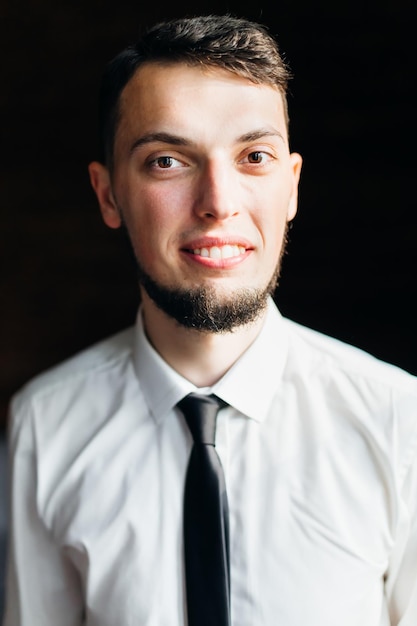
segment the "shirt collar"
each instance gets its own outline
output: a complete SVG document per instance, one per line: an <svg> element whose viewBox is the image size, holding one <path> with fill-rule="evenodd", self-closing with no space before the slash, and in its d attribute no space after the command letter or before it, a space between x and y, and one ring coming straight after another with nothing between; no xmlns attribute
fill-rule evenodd
<svg viewBox="0 0 417 626"><path fill-rule="evenodd" d="M221 379L209 390L230 405L246 416L257 421L262 421L266 416L280 381L287 355L288 343L283 320L272 299L270 299L263 326L257 338ZM136 326L134 352L134 364L144 396L153 417L160 422L186 394L200 390L166 363L150 344L144 331L141 312L139 310Z"/></svg>

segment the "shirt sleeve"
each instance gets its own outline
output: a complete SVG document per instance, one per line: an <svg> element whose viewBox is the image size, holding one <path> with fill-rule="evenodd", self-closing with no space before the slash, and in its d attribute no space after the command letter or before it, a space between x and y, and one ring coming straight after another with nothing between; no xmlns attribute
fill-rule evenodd
<svg viewBox="0 0 417 626"><path fill-rule="evenodd" d="M6 608L3 626L75 626L83 625L83 605L80 578L75 568L62 549L56 545L49 531L38 514L37 499L37 484L35 439L29 409L19 415L13 413L13 404L9 424L10 527L8 553L6 596Z"/></svg>
<svg viewBox="0 0 417 626"><path fill-rule="evenodd" d="M391 626L415 626L417 622L417 438L415 432L408 448L407 469L402 473L404 477L401 488L401 496L398 513L396 539L392 550L388 575L386 581L386 592L390 616Z"/></svg>

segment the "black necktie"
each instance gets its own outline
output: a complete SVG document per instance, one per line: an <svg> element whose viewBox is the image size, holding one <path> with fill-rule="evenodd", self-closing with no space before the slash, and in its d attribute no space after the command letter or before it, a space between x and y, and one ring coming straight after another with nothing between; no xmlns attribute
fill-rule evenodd
<svg viewBox="0 0 417 626"><path fill-rule="evenodd" d="M184 502L184 537L188 622L189 626L230 626L229 538L228 508L225 481L222 465L214 447L217 412L224 403L214 396L190 394L178 403L193 437L194 443L189 460L186 479Z"/></svg>

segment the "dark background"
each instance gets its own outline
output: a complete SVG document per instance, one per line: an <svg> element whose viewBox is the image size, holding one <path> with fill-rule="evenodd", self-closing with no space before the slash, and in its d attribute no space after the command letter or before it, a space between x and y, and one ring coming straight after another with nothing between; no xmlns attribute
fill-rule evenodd
<svg viewBox="0 0 417 626"><path fill-rule="evenodd" d="M292 147L304 155L299 214L294 223L277 300L282 311L294 319L363 348L417 374L416 305L417 218L415 185L416 171L415 143L416 109L413 101L416 55L415 38L417 10L415 0L364 2L261 1L247 5L235 2L201 1L196 4L184 1L151 3L103 0L2 0L0 7L0 69L1 222L0 427L5 425L7 405L11 394L30 377L134 320L138 300L134 269L121 237L103 226L87 177L87 163L96 156L96 98L101 71L106 61L133 39L140 28L156 20L188 14L226 11L263 22L275 33L294 73L290 101Z"/></svg>

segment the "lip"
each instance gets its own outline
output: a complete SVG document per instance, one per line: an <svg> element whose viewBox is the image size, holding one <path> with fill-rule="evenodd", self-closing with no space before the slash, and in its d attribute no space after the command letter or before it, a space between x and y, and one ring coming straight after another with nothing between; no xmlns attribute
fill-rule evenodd
<svg viewBox="0 0 417 626"><path fill-rule="evenodd" d="M237 236L206 236L197 238L185 243L181 248L184 251L192 251L196 249L227 246L227 245L243 247L246 251L254 248L253 244L245 238Z"/></svg>

